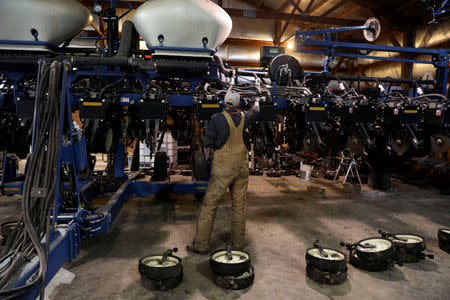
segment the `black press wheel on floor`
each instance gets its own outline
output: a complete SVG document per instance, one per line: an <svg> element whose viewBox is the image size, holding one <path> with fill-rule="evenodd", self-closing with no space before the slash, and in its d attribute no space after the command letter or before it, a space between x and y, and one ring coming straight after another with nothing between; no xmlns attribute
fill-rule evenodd
<svg viewBox="0 0 450 300"><path fill-rule="evenodd" d="M182 261L179 257L172 255L172 252L176 252L177 248L166 251L164 254L154 254L145 256L140 259L138 269L140 274L147 279L152 280L163 280L175 278L179 276L183 271L182 265Z"/></svg>
<svg viewBox="0 0 450 300"><path fill-rule="evenodd" d="M167 279L155 280L151 280L141 275L141 282L144 287L149 290L167 291L176 288L183 280L183 273L181 270L181 272L178 276L171 278Z"/></svg>
<svg viewBox="0 0 450 300"><path fill-rule="evenodd" d="M249 287L253 284L255 275L254 272L254 267L250 265L250 268L245 272L241 274L233 276L227 276L216 274L214 274L214 280L217 285L222 288L228 290L241 290Z"/></svg>
<svg viewBox="0 0 450 300"><path fill-rule="evenodd" d="M444 251L448 253L450 253L450 229L445 228L441 228L438 232L439 244L439 248Z"/></svg>
<svg viewBox="0 0 450 300"><path fill-rule="evenodd" d="M339 272L335 273L325 272L319 270L315 268L309 264L307 264L306 271L307 276L311 279L317 282L322 284L333 285L338 285L344 283L347 278L347 267L343 270Z"/></svg>
<svg viewBox="0 0 450 300"><path fill-rule="evenodd" d="M444 251L450 254L450 242L440 241L439 242L439 248Z"/></svg>
<svg viewBox="0 0 450 300"><path fill-rule="evenodd" d="M416 234L406 233L391 233L385 232L380 229L378 231L382 237L390 240L394 243L395 251L395 260L404 263L415 263L423 259L427 258L434 259L434 255L422 253L426 248L425 238L421 236Z"/></svg>
<svg viewBox="0 0 450 300"><path fill-rule="evenodd" d="M374 261L384 261L388 259L392 259L394 257L395 251L394 243L390 240L383 238L370 238L359 241L355 245L355 249L358 257L365 260Z"/></svg>
<svg viewBox="0 0 450 300"><path fill-rule="evenodd" d="M438 232L438 237L440 241L449 242L450 242L450 229L448 228L440 228Z"/></svg>
<svg viewBox="0 0 450 300"><path fill-rule="evenodd" d="M233 276L245 273L249 270L251 265L250 254L241 250L226 249L222 250L219 250L213 253L210 258L210 264L211 268L215 274L225 276Z"/></svg>
<svg viewBox="0 0 450 300"><path fill-rule="evenodd" d="M313 268L319 270L323 272L329 272L334 273L343 272L346 268L346 255L340 251L332 249L326 248L321 248L314 247L307 249L305 257L308 265Z"/></svg>
<svg viewBox="0 0 450 300"><path fill-rule="evenodd" d="M359 258L357 252L353 249L354 250L350 250L349 256L349 260L350 264L357 268L367 271L372 272L379 272L387 270L388 268L392 268L394 265L394 260L392 259L383 260L371 261Z"/></svg>
<svg viewBox="0 0 450 300"><path fill-rule="evenodd" d="M402 250L406 253L414 253L423 251L426 249L426 245L425 238L419 235L408 233L391 233L385 232L380 229L378 231L382 237L391 240L394 244L396 250Z"/></svg>

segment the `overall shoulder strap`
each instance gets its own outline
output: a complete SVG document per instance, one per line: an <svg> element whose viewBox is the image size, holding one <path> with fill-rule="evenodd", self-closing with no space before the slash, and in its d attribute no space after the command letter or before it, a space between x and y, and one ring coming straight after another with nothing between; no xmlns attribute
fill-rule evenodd
<svg viewBox="0 0 450 300"><path fill-rule="evenodd" d="M239 125L237 129L240 131L242 131L244 127L245 121L245 116L244 112L239 113L241 114L241 120Z"/></svg>
<svg viewBox="0 0 450 300"><path fill-rule="evenodd" d="M236 128L236 126L229 113L225 111L222 112L222 113L225 117L227 121L230 128L230 132L233 128Z"/></svg>

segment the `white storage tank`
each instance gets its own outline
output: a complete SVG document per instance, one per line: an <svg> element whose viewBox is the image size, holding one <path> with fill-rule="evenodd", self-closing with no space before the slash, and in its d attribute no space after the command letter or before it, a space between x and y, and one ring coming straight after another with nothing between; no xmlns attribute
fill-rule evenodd
<svg viewBox="0 0 450 300"><path fill-rule="evenodd" d="M137 30L149 47L161 47L192 48L201 49L203 48L216 49L226 40L230 33L232 28L232 21L229 15L220 7L214 3L208 0L153 0L147 2L139 7L134 14L133 21ZM201 56L209 56L208 51L201 52L191 51L180 51L157 49L153 55Z"/></svg>
<svg viewBox="0 0 450 300"><path fill-rule="evenodd" d="M0 41L0 49L17 50L29 50L48 51L49 47L41 45L27 45L27 43L36 41L36 35L39 42L46 42L58 46L79 33L89 24L92 19L90 11L76 0L0 0ZM16 41L9 44L3 41Z"/></svg>

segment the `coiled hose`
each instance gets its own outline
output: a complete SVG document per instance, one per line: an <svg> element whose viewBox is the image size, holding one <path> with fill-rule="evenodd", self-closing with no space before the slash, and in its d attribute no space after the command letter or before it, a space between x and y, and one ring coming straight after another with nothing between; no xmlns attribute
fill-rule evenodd
<svg viewBox="0 0 450 300"><path fill-rule="evenodd" d="M0 299L15 299L32 291L38 284L42 283L40 296L43 300L47 269L49 240L50 220L49 212L53 201L56 188L56 175L59 146L60 110L60 89L62 73L62 63L57 60L51 63L44 63L41 69L36 108L37 112L35 138L25 180L22 201L22 212L16 226L9 236L0 257L0 265L8 259L10 260L0 269ZM12 276L36 255L39 260L39 271L32 281L23 286L15 288L10 288ZM45 198L32 197L32 191L37 188L47 191ZM46 238L45 247L41 245L41 239Z"/></svg>

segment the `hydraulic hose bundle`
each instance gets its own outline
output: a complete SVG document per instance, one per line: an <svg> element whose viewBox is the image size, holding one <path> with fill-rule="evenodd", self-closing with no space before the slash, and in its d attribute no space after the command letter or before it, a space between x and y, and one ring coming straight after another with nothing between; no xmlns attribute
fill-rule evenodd
<svg viewBox="0 0 450 300"><path fill-rule="evenodd" d="M60 97L62 66L61 62L54 61L53 63L44 63L41 68L36 108L36 119L35 136L31 155L28 162L22 201L22 213L15 228L9 236L4 249L0 256L0 299L15 299L20 296L31 292L37 285L46 281L50 223L49 213L54 197L56 186L56 176L59 144L60 112ZM39 268L37 276L33 276L34 280L21 287L11 288L10 278L37 254L39 261ZM41 300L43 296L45 284L41 284ZM45 238L45 246L41 243Z"/></svg>

